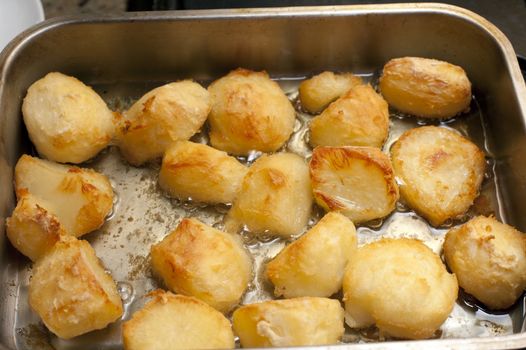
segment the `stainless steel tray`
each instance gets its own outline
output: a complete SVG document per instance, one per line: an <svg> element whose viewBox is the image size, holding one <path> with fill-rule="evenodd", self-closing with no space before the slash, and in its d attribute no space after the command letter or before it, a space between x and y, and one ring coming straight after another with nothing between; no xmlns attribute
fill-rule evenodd
<svg viewBox="0 0 526 350"><path fill-rule="evenodd" d="M31 312L27 304L27 284L31 273L28 261L15 251L4 238L4 223L15 205L12 183L13 168L19 156L32 151L21 119L20 106L27 87L49 71L58 71L75 76L94 87L115 109L121 109L150 88L165 82L189 77L206 82L238 67L267 70L294 99L298 78L324 70L348 70L361 73L374 81L375 73L389 58L410 55L432 57L449 61L464 67L473 83L476 100L468 117L448 124L468 135L487 152L489 165L485 191L490 199L486 208L504 221L526 231L523 200L526 196L526 89L511 45L499 30L482 18L464 9L440 4L390 5L292 8L215 11L190 11L128 14L121 17L56 19L42 23L19 36L0 54L0 281L0 348L15 349L117 349L121 348L118 324L67 342L47 335L38 324L38 317ZM203 208L192 204L176 203L161 196L156 187L156 169L130 167L120 162L116 149L109 149L89 164L109 175L118 195L113 217L98 231L86 236L117 281L126 306L127 315L141 304L143 292L157 286L148 274L147 252L151 243L160 239L184 215L194 213L210 224L218 224L225 207ZM327 349L364 348L480 348L485 349L518 348L526 346L525 308L522 300L512 309L500 315L469 316L469 312L452 318L456 321L466 320L468 338L459 338L338 345L320 348ZM361 240L387 233L386 226L398 218L409 217L401 207L398 213L376 227L370 225L359 228ZM484 318L509 320L510 324L502 336L489 321L487 333L479 335L470 328L473 322ZM284 242L246 242L250 248L258 251L257 262L274 253ZM415 121L394 118L389 141L394 141L399 132ZM265 299L265 285L250 290L245 300ZM446 228L431 231L430 241L439 240ZM345 339L366 341L367 337L350 333ZM295 139L287 147L301 146L301 139ZM302 126L300 121L296 135L301 135Z"/></svg>

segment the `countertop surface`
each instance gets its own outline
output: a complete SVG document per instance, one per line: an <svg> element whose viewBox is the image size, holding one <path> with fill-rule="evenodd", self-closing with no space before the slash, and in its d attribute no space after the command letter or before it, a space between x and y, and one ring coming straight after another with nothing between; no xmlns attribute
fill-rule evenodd
<svg viewBox="0 0 526 350"><path fill-rule="evenodd" d="M148 0L42 0L47 19L48 18L65 15L88 14L116 14L135 9L143 10L160 9L192 9L225 8L260 7L272 6L315 5L356 4L389 3L401 2L388 0L374 1L338 0L255 0L248 1L241 0ZM483 16L500 28L510 40L519 55L526 56L526 1L522 0L450 0L442 2L467 8ZM412 1L416 3L425 1Z"/></svg>

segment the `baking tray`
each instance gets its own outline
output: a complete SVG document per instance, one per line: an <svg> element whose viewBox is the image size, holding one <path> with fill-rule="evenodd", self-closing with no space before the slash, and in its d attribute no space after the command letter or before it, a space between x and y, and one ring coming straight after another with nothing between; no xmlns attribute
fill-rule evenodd
<svg viewBox="0 0 526 350"><path fill-rule="evenodd" d="M75 76L94 87L113 108L121 110L146 91L165 82L191 77L205 84L237 67L269 71L294 101L298 79L324 70L353 71L374 83L379 70L389 58L411 55L443 59L464 67L473 84L475 98L469 115L445 124L469 136L487 153L488 169L483 192L488 200L477 205L478 212L486 211L526 232L526 216L522 215L526 196L526 89L511 45L499 30L480 16L461 8L439 4L399 4L383 5L133 13L115 17L78 17L49 20L21 34L0 54L0 281L0 349L120 349L119 323L66 342L48 335L27 305L27 284L31 273L29 261L13 249L4 237L4 222L16 204L12 188L13 168L21 154L34 152L29 142L20 113L21 102L29 85L50 71L58 71ZM150 276L147 253L151 244L161 239L185 215L194 215L220 228L225 207L204 207L191 203L180 203L163 197L156 185L157 168L134 168L122 163L115 148L109 148L88 165L107 173L118 195L113 214L101 229L86 236L116 280L126 308L126 317L143 302L142 293L159 286ZM458 314L447 320L467 332L451 334L452 338L421 341L392 341L362 344L370 340L368 334L347 332L344 340L362 343L319 347L325 349L396 348L411 349L432 348L493 349L526 347L525 309L523 297L512 309L496 314L488 314L472 305L469 299L454 308ZM420 221L400 206L396 213L382 222L371 223L358 229L361 242L389 233L385 228L401 217L398 227L409 220L417 222L407 230L426 234L428 244L439 242L447 228L419 231ZM261 242L247 239L247 246L256 253L257 264L278 251L284 242L272 240ZM418 121L394 115L388 147L404 129L418 125ZM302 134L308 117L298 112L297 136L287 146L291 151L304 152ZM250 301L268 298L268 288L256 279L244 299ZM497 325L503 320L508 323L503 332ZM206 134L196 136L202 141Z"/></svg>

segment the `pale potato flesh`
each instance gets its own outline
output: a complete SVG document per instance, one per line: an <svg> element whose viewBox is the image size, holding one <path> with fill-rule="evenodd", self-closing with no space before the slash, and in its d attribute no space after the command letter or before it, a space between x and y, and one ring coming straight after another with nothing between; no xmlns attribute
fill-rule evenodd
<svg viewBox="0 0 526 350"><path fill-rule="evenodd" d="M308 167L302 158L292 153L279 153L268 156L262 156L252 165L244 179L237 197L227 216L226 227L229 232L237 232L243 225L255 234L264 233L277 236L287 237L301 233L308 221L312 207L312 197L309 178Z"/></svg>
<svg viewBox="0 0 526 350"><path fill-rule="evenodd" d="M16 207L11 216L6 221L6 235L15 248L34 262L50 250L62 235L66 235L66 231L55 215L46 210L47 204L45 201L37 199L29 193L24 193L19 199Z"/></svg>
<svg viewBox="0 0 526 350"><path fill-rule="evenodd" d="M341 289L345 267L357 245L356 231L352 222L344 215L334 212L329 212L317 224L301 237L287 246L272 260L267 264L266 275L275 286L274 295L289 298L304 296L321 297L329 297Z"/></svg>
<svg viewBox="0 0 526 350"><path fill-rule="evenodd" d="M99 228L105 221L113 206L113 190L107 177L91 169L63 165L29 156L24 154L19 160L15 168L15 190L19 199L28 193L32 195L37 203L41 200L46 203L41 205L48 212L56 217L68 235L72 235L78 237Z"/></svg>
<svg viewBox="0 0 526 350"><path fill-rule="evenodd" d="M57 242L51 250L35 263L32 277L29 284L29 303L31 307L42 319L47 328L59 337L64 339L68 339L97 329L101 329L120 318L123 312L122 303L114 281L105 271L88 242L79 240L70 236L63 236L61 241Z"/></svg>
<svg viewBox="0 0 526 350"><path fill-rule="evenodd" d="M504 309L513 305L526 288L526 240L525 235L512 227L499 222L493 217L478 216L461 226L450 230L447 234L444 244L444 254L448 267L456 274L460 286L467 292L471 294L491 309Z"/></svg>
<svg viewBox="0 0 526 350"><path fill-rule="evenodd" d="M379 86L382 94L389 104L400 111L424 118L437 118L442 119L449 118L469 109L471 98L471 84L465 72L461 67L439 60L415 57L405 57L390 60L384 67Z"/></svg>
<svg viewBox="0 0 526 350"><path fill-rule="evenodd" d="M219 149L235 155L246 155L252 151L272 152L277 150L287 141L293 130L295 119L295 112L292 105L277 83L271 80L266 72L255 72L239 68L212 83L208 88L211 96L212 108L209 118L210 128L210 141L212 146Z"/></svg>
<svg viewBox="0 0 526 350"><path fill-rule="evenodd" d="M344 312L339 301L325 298L304 297L291 299L269 301L242 306L233 313L233 326L235 333L239 336L242 347L273 347L323 345L336 344L344 333Z"/></svg>
<svg viewBox="0 0 526 350"><path fill-rule="evenodd" d="M381 147L388 135L389 127L389 117L388 106L386 102L369 84L355 86L334 102L329 105L320 115L311 120L309 127L310 129L310 143L313 147L318 146L360 146Z"/></svg>
<svg viewBox="0 0 526 350"><path fill-rule="evenodd" d="M238 303L241 297L248 286L252 271L252 264L249 256L243 247L239 237L218 230L208 226L192 218L184 218L176 230L172 232L159 243L152 246L151 251L151 259L154 272L161 277L170 290L182 294L196 297L222 312L227 312Z"/></svg>
<svg viewBox="0 0 526 350"><path fill-rule="evenodd" d="M329 104L344 94L353 87L364 83L361 78L350 73L334 73L329 71L325 71L302 82L299 87L299 97L303 108L311 113L319 113Z"/></svg>
<svg viewBox="0 0 526 350"><path fill-rule="evenodd" d="M191 199L195 201L209 203L231 203L235 198L248 169L236 159L223 152L206 145L185 141L174 143L164 155L159 176L159 186L173 197L184 200Z"/></svg>
<svg viewBox="0 0 526 350"><path fill-rule="evenodd" d="M454 131L445 128L432 126L425 126L407 131L398 140L391 149L391 155L396 176L400 182L400 193L409 206L424 217L434 226L439 226L448 219L455 218L465 213L469 208L478 194L480 186L484 176L485 162L484 153L474 144Z"/></svg>
<svg viewBox="0 0 526 350"><path fill-rule="evenodd" d="M118 144L121 152L127 161L134 165L140 165L148 161L162 157L166 149L175 141L187 140L200 130L206 120L211 108L210 96L207 90L197 83L189 80L185 80L167 84L149 91L136 102L132 106L124 115L118 134Z"/></svg>
<svg viewBox="0 0 526 350"><path fill-rule="evenodd" d="M92 158L100 151L105 148L114 136L115 131L113 114L102 99L97 93L77 79L57 72L52 72L30 86L24 99L22 107L23 118L31 140L37 149L40 156L57 162L80 163Z"/></svg>
<svg viewBox="0 0 526 350"><path fill-rule="evenodd" d="M386 216L394 210L399 197L398 188L395 180L391 163L388 157L377 148L367 147L320 147L315 148L309 165L312 188L316 202L327 211L337 211L345 215L355 223L361 223Z"/></svg>
<svg viewBox="0 0 526 350"><path fill-rule="evenodd" d="M233 333L230 322L219 312L200 300L190 297L157 290L148 295L153 298L141 309L133 314L132 318L123 324L122 331L124 350L172 350L179 349L183 350L190 349L231 349L235 346Z"/></svg>
<svg viewBox="0 0 526 350"><path fill-rule="evenodd" d="M448 273L440 258L419 240L401 238L403 239L383 239L359 248L351 258L344 277L343 287L346 315L346 323L353 328L361 328L375 324L384 333L396 338L423 339L431 337L447 318L453 308L458 292L458 285L455 276Z"/></svg>

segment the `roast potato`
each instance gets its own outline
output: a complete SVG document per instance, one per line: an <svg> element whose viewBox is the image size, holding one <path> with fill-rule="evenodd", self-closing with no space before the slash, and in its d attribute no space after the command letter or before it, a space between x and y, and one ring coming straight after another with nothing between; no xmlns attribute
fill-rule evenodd
<svg viewBox="0 0 526 350"><path fill-rule="evenodd" d="M446 319L452 310L458 293L458 285L455 276L448 273L439 256L432 252L425 244L418 240L402 238L403 239L383 239L366 245L360 248L352 255L344 277L343 287L346 315L346 323L353 328L361 328L375 324L382 332L393 337L413 339L430 338Z"/></svg>
<svg viewBox="0 0 526 350"><path fill-rule="evenodd" d="M233 326L235 333L239 336L242 347L270 347L301 346L335 344L342 337L344 330L344 313L339 301L325 298L305 297L290 299L269 301L242 306L233 313Z"/></svg>
<svg viewBox="0 0 526 350"><path fill-rule="evenodd" d="M19 198L17 205L10 218L6 219L6 234L13 246L26 256L35 261L49 251L60 238L62 235L66 235L66 231L55 215L46 210L47 202L37 199L29 193L26 193Z"/></svg>
<svg viewBox="0 0 526 350"><path fill-rule="evenodd" d="M124 113L124 118L118 132L118 142L121 153L128 162L134 165L140 165L148 161L161 157L165 151L174 141L187 140L200 130L206 119L211 108L210 96L207 90L197 83L189 80L184 80L164 85L148 92L132 105L130 109Z"/></svg>
<svg viewBox="0 0 526 350"><path fill-rule="evenodd" d="M226 226L228 231L234 232L244 225L255 234L264 233L286 237L300 233L307 224L312 209L312 197L307 165L301 157L291 153L279 153L268 156L262 156L252 165L244 179L237 197L227 216Z"/></svg>
<svg viewBox="0 0 526 350"><path fill-rule="evenodd" d="M478 216L459 227L453 228L447 233L444 244L444 254L448 267L456 274L460 286L467 292L471 294L491 309L504 309L509 307L513 304L526 288L526 239L524 234L509 226L499 222L493 217Z"/></svg>
<svg viewBox="0 0 526 350"><path fill-rule="evenodd" d="M253 150L265 152L276 151L287 141L293 130L295 119L295 110L277 83L271 80L266 72L255 72L243 69L237 69L212 83L208 88L212 101L212 109L209 116L210 128L210 141L213 147L217 148L236 155L245 155Z"/></svg>
<svg viewBox="0 0 526 350"><path fill-rule="evenodd" d="M434 226L439 226L448 219L457 217L465 213L472 204L477 195L484 176L485 162L484 153L474 144L454 131L445 128L432 126L425 126L406 131L397 141L391 149L391 156L395 173L400 182L401 195L410 207L423 216Z"/></svg>
<svg viewBox="0 0 526 350"><path fill-rule="evenodd" d="M159 176L159 185L172 196L184 200L190 198L198 202L215 203L231 203L234 199L248 170L248 169L233 157L228 156L225 152L220 151L206 145L194 143L187 141L182 141L174 144L168 148L163 158L162 165Z"/></svg>
<svg viewBox="0 0 526 350"><path fill-rule="evenodd" d="M321 297L328 297L340 290L342 283L345 268L357 244L356 231L352 222L340 213L330 212L323 217L317 224L301 237L287 246L272 260L267 264L266 273L267 277L275 286L274 295L288 298L304 296Z"/></svg>
<svg viewBox="0 0 526 350"><path fill-rule="evenodd" d="M190 297L157 290L148 295L153 298L141 309L133 314L132 318L124 323L122 327L122 335L125 350L146 350L205 349L234 349L234 337L230 322L219 312L200 300Z"/></svg>
<svg viewBox="0 0 526 350"><path fill-rule="evenodd" d="M41 156L57 162L80 163L91 158L108 145L114 135L115 131L113 114L99 95L90 88L75 78L53 71L30 86L24 99L22 107L23 118L31 140Z"/></svg>
<svg viewBox="0 0 526 350"><path fill-rule="evenodd" d="M389 119L388 106L384 99L369 85L356 85L334 102L318 116L313 119L310 123L310 143L313 147L318 146L362 146L381 147L388 135L389 127Z"/></svg>
<svg viewBox="0 0 526 350"><path fill-rule="evenodd" d="M107 274L89 243L70 236L63 236L61 240L55 244L51 250L35 263L32 277L29 284L29 303L31 307L42 319L47 328L59 337L64 339L68 339L97 329L101 329L120 318L123 312L122 303L115 284L111 276Z"/></svg>
<svg viewBox="0 0 526 350"><path fill-rule="evenodd" d="M26 155L22 155L15 168L15 190L19 199L28 193L35 197L37 203L42 200L45 204L40 205L50 214L55 216L68 234L78 237L99 228L105 221L113 206L113 190L107 177L91 169L81 168L59 164Z"/></svg>
<svg viewBox="0 0 526 350"><path fill-rule="evenodd" d="M386 216L394 210L399 195L392 168L389 158L377 148L367 147L319 147L314 149L310 165L310 174L315 201L327 211L337 211L347 216L355 223L359 223Z"/></svg>
<svg viewBox="0 0 526 350"><path fill-rule="evenodd" d="M342 73L340 74L327 71L321 73L303 81L299 86L299 97L303 108L311 113L319 113L329 104L344 94L353 87L363 83L361 78L350 73Z"/></svg>
<svg viewBox="0 0 526 350"><path fill-rule="evenodd" d="M238 303L241 297L248 286L252 270L250 257L243 247L239 237L218 230L208 226L192 218L184 218L178 227L160 242L151 247L151 261L154 272L161 277L170 290L182 294L198 298L222 312L227 312Z"/></svg>
<svg viewBox="0 0 526 350"><path fill-rule="evenodd" d="M390 105L402 112L425 118L435 118L442 119L449 118L469 109L471 98L471 84L464 70L460 67L447 62L431 59L416 57L404 57L390 60L384 67L379 86L382 94Z"/></svg>

